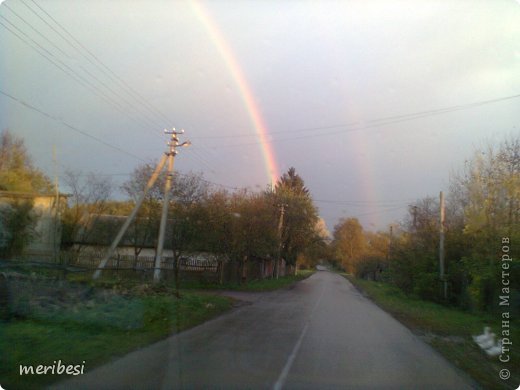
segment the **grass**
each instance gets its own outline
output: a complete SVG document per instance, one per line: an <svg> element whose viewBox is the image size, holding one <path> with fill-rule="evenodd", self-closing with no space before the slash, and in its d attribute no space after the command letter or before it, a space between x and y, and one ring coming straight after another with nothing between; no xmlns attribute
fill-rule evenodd
<svg viewBox="0 0 520 390"><path fill-rule="evenodd" d="M181 298L176 298L172 281L157 284L107 275L93 282L89 273L68 273L66 280L61 279L72 292L75 288L103 293L102 298L96 297L78 299L65 307L56 304L60 297L68 293L59 287L50 287L56 290L49 300L50 305L43 308L32 306L27 302L35 296L41 299L40 281L53 280L62 274L53 270L38 270L32 292L19 292L17 317L7 322L0 322L0 384L6 388L38 389L63 379L65 375L19 375L19 365L50 365L59 360L64 364L85 365L85 372L118 357L201 323L231 308L232 299L211 294L211 290L268 291L286 287L313 274L313 271L299 271L298 275L249 282L242 285L229 283L221 285L181 280ZM21 273L33 274L33 270L17 269Z"/></svg>
<svg viewBox="0 0 520 390"><path fill-rule="evenodd" d="M21 388L28 389L39 388L61 379L59 375L19 375L19 365L53 364L54 360L61 360L65 364L81 364L85 360L85 372L107 361L196 325L215 316L231 307L231 300L225 297L185 292L180 300L172 295L135 296L122 298L116 295L109 303L83 307L76 311L66 311L43 314L36 313L26 318L19 318L0 324L0 384L6 388Z"/></svg>
<svg viewBox="0 0 520 390"><path fill-rule="evenodd" d="M201 289L214 290L248 291L253 292L272 291L278 289L287 287L312 275L316 271L310 270L299 270L297 275L289 275L273 279L254 280L243 284L233 283L226 283L222 284L212 283L204 283L192 281L181 281L181 288L187 290L197 290Z"/></svg>
<svg viewBox="0 0 520 390"><path fill-rule="evenodd" d="M406 295L399 289L386 283L367 281L355 278L349 275L342 274L383 309L388 312L434 347L449 360L468 374L485 389L516 389L520 381L520 349L515 347L515 341L520 344L520 323L516 320L511 322L510 327L511 333L510 338L513 342L511 361L507 363L500 363L497 357L493 358L488 357L473 341L471 336L481 334L484 326L490 326L500 339L501 325L501 318L500 314L473 313L414 298ZM511 379L505 381L499 378L499 371L505 368L511 372Z"/></svg>

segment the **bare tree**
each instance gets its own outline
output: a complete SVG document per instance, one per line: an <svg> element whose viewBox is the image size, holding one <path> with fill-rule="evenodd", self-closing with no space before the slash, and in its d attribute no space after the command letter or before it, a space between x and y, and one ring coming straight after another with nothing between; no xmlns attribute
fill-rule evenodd
<svg viewBox="0 0 520 390"><path fill-rule="evenodd" d="M70 170L65 172L65 177L64 181L70 193L69 200L69 204L63 215L63 240L64 244L70 246L76 243L76 252L79 253L83 249L85 244L94 233L96 228L101 228L95 224L107 209L107 201L109 200L112 190L112 184L109 178L96 176L93 172L85 175L80 172Z"/></svg>

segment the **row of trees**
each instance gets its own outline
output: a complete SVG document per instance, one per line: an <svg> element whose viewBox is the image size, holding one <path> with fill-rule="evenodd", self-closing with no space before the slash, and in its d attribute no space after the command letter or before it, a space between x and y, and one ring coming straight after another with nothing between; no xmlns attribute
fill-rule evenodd
<svg viewBox="0 0 520 390"><path fill-rule="evenodd" d="M0 191L13 191L37 193L48 192L52 189L52 183L42 171L35 167L25 147L23 140L12 135L8 130L0 132ZM0 204L0 254L4 256L18 255L34 236L37 219L32 211L33 205L31 199L6 201Z"/></svg>
<svg viewBox="0 0 520 390"><path fill-rule="evenodd" d="M467 161L463 170L452 177L446 204L445 237L445 259L449 290L449 302L462 307L483 310L496 310L500 296L509 296L511 305L518 309L520 303L518 284L520 277L519 256L520 228L520 139L516 137L505 141L500 145L475 152L473 158ZM375 234L363 232L361 225L354 219L343 220L335 227L333 246L335 260L348 270L362 277L381 277L394 284L407 293L414 294L429 300L444 302L439 273L439 249L440 211L438 198L424 198L409 206L408 213L403 222L393 226L393 231ZM513 260L503 268L502 256L506 251ZM506 272L510 285L502 285L502 271Z"/></svg>
<svg viewBox="0 0 520 390"><path fill-rule="evenodd" d="M245 190L230 192L212 187L199 175L174 175L168 221L172 231L171 238L175 262L184 252L204 251L236 261L242 266L249 260L256 258L283 258L289 265L295 265L298 258L315 250L320 246L324 246L319 230L317 210L301 177L291 167L279 180L274 188L256 192ZM150 238L156 236L163 197L163 178L160 178L149 192L128 235L131 239L137 257ZM122 187L130 199L128 203L119 204L124 207L132 206L140 195L154 167L154 164L145 164L136 168L131 177Z"/></svg>
<svg viewBox="0 0 520 390"><path fill-rule="evenodd" d="M319 228L317 210L302 178L291 168L281 176L274 188L256 192L245 190L230 192L213 187L198 174L175 174L171 191L168 224L170 244L176 260L186 251L205 251L226 257L242 264L249 259L260 258L284 258L288 264L295 265L298 259L313 259L317 253L325 247L323 233ZM101 236L95 230L104 227L99 221L108 215L126 216L130 213L155 168L154 162L138 166L121 188L128 200L120 201L111 200L113 186L109 178L72 171L66 172L63 179L68 193L68 205L60 213L62 225L62 246L81 252L84 246L90 242L92 235ZM22 140L4 130L0 140L0 189L34 194L51 193L52 185L48 177L33 165ZM150 246L157 236L163 198L165 176L160 176L146 197L135 220L126 236L135 248L136 259L144 247ZM30 238L36 221L30 201L22 204L3 205L0 209L0 226L4 235L10 238L7 255L20 253ZM107 229L101 235L105 235L108 242L112 239Z"/></svg>

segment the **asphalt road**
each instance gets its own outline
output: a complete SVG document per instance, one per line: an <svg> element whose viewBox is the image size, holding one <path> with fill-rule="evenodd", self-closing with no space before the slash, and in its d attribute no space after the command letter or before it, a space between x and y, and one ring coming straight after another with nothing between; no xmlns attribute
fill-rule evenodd
<svg viewBox="0 0 520 390"><path fill-rule="evenodd" d="M340 276L326 271L320 271L291 289L247 296L243 296L249 303L229 313L190 330L135 352L84 375L62 383L54 388L71 389L150 389L195 388L246 389L257 388L280 389L465 389L474 387L471 381L405 327L364 297L346 280Z"/></svg>

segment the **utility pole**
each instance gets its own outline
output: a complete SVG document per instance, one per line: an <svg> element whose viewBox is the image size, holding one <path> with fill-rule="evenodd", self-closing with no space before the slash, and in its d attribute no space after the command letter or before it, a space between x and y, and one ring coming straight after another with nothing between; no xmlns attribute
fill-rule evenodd
<svg viewBox="0 0 520 390"><path fill-rule="evenodd" d="M167 134L171 134L171 139L169 143L169 150L166 154L168 157L168 167L167 176L164 189L164 197L160 225L157 250L155 259L154 278L154 282L157 283L160 279L160 271L163 248L169 203L169 196L173 174L174 160L175 155L178 153L176 148L190 145L190 141L183 142L181 145L177 136L179 134L183 134L184 131L178 132L174 130L170 132L166 132Z"/></svg>
<svg viewBox="0 0 520 390"><path fill-rule="evenodd" d="M447 282L445 274L445 250L444 246L445 234L445 210L444 195L442 191L440 193L440 230L439 253L439 261L440 279L443 284L443 296L446 301L447 298Z"/></svg>
<svg viewBox="0 0 520 390"><path fill-rule="evenodd" d="M275 265L275 271L276 279L280 278L279 277L279 271L281 259L282 245L283 245L282 238L283 223L285 211L285 209L289 205L282 203L278 205L280 213L280 214L278 226L278 231L279 245L277 259Z"/></svg>
<svg viewBox="0 0 520 390"><path fill-rule="evenodd" d="M386 258L387 262L388 262L392 248L393 238L393 226L394 225L390 224L389 229L389 243Z"/></svg>
<svg viewBox="0 0 520 390"><path fill-rule="evenodd" d="M58 171L57 162L56 147L57 146L53 145L53 160L55 179L55 201L53 238L54 260L55 262L59 262L59 257L60 243L58 239L59 233L59 225L60 227L59 218L59 205L60 207L59 200L59 190Z"/></svg>
<svg viewBox="0 0 520 390"><path fill-rule="evenodd" d="M165 153L157 165L144 190L131 213L127 218L116 236L109 249L99 264L98 269L94 272L93 279L97 279L101 275L101 271L105 266L117 247L131 223L135 218L148 192L153 186L163 169L168 159L168 176L166 181L168 186L168 191L164 194L163 212L161 219L158 247L162 249L157 251L157 255L155 261L154 278L154 282L159 280L160 276L160 264L162 253L166 220L164 217L165 209L167 215L168 205L168 194L171 187L171 179L173 172L173 158L177 153L176 148L192 145L189 140L180 144L177 135L185 133L184 131L176 132L174 128L172 131L165 130L165 134L171 134L171 138L168 144L169 148ZM159 260L159 266L156 265ZM161 236L161 228L162 230L162 239Z"/></svg>

